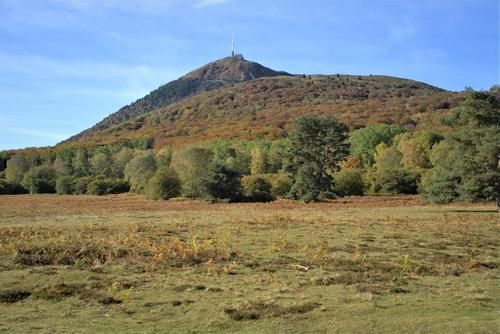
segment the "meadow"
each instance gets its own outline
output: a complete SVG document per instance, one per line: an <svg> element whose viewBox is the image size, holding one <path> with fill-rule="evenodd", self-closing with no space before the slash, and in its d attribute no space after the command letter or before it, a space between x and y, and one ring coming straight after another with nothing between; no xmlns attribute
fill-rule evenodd
<svg viewBox="0 0 500 334"><path fill-rule="evenodd" d="M214 204L188 200L148 201L139 196L125 194L101 196L28 195L0 196L0 333L94 333L111 332L128 333L388 333L495 333L500 327L499 215L493 203L472 204L430 205L413 196L346 197L326 203L305 204L281 200L270 203Z"/></svg>

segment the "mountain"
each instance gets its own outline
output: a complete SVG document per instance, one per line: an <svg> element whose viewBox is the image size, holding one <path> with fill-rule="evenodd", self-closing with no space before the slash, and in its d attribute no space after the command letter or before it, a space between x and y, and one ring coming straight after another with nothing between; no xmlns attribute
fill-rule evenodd
<svg viewBox="0 0 500 334"><path fill-rule="evenodd" d="M263 66L257 63L245 60L243 57L226 57L203 66L183 76L178 79L161 86L142 98L128 105L123 107L116 112L110 115L92 127L69 139L71 141L82 137L89 133L106 129L120 123L141 115L146 114L156 109L167 106L184 98L232 84L262 77L285 76L291 75L285 72L278 72Z"/></svg>
<svg viewBox="0 0 500 334"><path fill-rule="evenodd" d="M272 70L257 63L237 58L227 57L208 64L187 74L182 77L163 86L106 118L95 126L67 140L64 144L75 145L92 145L116 143L143 138L153 138L156 146L171 145L182 145L187 143L220 138L235 138L248 139L263 138L274 139L286 136L291 130L293 121L298 115L311 114L334 115L353 128L375 123L398 123L410 128L432 128L437 126L436 119L461 100L461 94L447 91L418 81L386 76L324 75L300 76Z"/></svg>

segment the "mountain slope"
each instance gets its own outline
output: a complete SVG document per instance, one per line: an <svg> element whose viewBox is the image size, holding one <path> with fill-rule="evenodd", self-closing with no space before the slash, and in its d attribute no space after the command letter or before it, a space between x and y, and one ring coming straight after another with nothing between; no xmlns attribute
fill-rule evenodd
<svg viewBox="0 0 500 334"><path fill-rule="evenodd" d="M178 79L161 86L142 98L128 105L123 107L116 112L110 115L92 127L70 138L69 141L77 139L91 133L109 128L120 123L141 115L146 114L156 109L167 106L184 98L232 84L262 77L271 77L281 75L289 75L288 73L275 71L257 63L234 57L226 57L205 65L185 75Z"/></svg>
<svg viewBox="0 0 500 334"><path fill-rule="evenodd" d="M182 145L186 143L218 138L239 138L244 139L267 138L271 139L283 137L290 131L293 121L297 116L305 114L333 114L352 127L357 127L375 123L397 123L413 128L427 128L436 126L436 118L458 103L461 98L460 94L445 91L436 87L411 80L382 76L372 76L324 75L311 77L289 76L263 77L257 80L245 81L188 97L140 116L104 130L90 132L78 138L78 143L109 144L139 138L154 138L156 146L171 145ZM222 76L221 72L215 68L191 72L196 77Z"/></svg>

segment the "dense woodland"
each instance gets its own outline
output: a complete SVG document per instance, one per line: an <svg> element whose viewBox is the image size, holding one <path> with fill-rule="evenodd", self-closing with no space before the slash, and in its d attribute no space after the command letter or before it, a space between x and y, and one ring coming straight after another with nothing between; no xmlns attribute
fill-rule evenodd
<svg viewBox="0 0 500 334"><path fill-rule="evenodd" d="M290 134L279 140L211 140L174 149L168 146L154 151L151 139L138 139L111 145L103 145L95 147L77 146L0 152L0 194L30 193L87 194L99 195L128 192L140 193L151 199L167 199L180 196L211 201L271 201L281 196L306 202L325 200L341 196L372 194L420 194L427 200L442 203L458 200L475 201L496 199L500 191L499 157L500 153L500 88L494 87L488 91L480 92L467 90L463 102L442 116L440 121L449 131L429 130L416 131L400 125L376 124L352 130L333 116L309 115L298 117Z"/></svg>

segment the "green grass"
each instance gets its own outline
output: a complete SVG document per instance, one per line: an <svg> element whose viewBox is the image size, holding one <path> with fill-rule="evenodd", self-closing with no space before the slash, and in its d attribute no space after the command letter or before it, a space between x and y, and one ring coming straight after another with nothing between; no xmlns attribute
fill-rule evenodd
<svg viewBox="0 0 500 334"><path fill-rule="evenodd" d="M187 201L149 202L135 196L5 196L0 199L0 332L17 333L94 333L98 332L185 333L277 333L388 333L493 333L498 331L500 302L499 235L499 217L491 205L432 206L423 204L414 198L382 198L344 199L332 203L308 205L285 202L266 204L205 204Z"/></svg>

